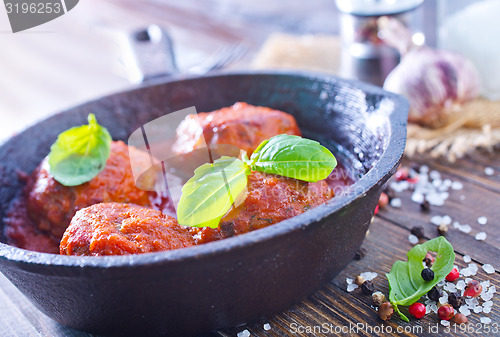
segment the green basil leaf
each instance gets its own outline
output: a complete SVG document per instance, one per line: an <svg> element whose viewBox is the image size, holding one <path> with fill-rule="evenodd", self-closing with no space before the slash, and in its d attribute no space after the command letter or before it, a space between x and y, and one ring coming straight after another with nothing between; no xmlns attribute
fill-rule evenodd
<svg viewBox="0 0 500 337"><path fill-rule="evenodd" d="M110 148L112 139L107 129L98 124L94 114L88 114L88 120L89 124L71 128L61 133L51 148L48 158L50 168L50 172L56 181L66 186L76 186L89 181L99 174L99 172L103 169L110 154Z"/></svg>
<svg viewBox="0 0 500 337"><path fill-rule="evenodd" d="M337 164L335 157L329 150L315 141L297 136L283 134L271 138L262 142L253 153L251 157L252 169L257 171L279 175L309 182L315 182L327 178Z"/></svg>
<svg viewBox="0 0 500 337"><path fill-rule="evenodd" d="M207 163L197 168L193 177L186 182L182 189L182 194L177 209L177 216L179 224L186 226L205 227L217 228L220 220L227 212L238 197L246 190L247 184L247 177L250 173L249 167L243 161L236 158L225 156L216 160L213 164Z"/></svg>
<svg viewBox="0 0 500 337"><path fill-rule="evenodd" d="M394 308L399 314L403 320L408 321L407 317L398 310L397 305L410 305L414 303L448 275L453 268L455 258L455 254L452 245L443 237L441 236L436 238L415 246L407 254L408 262L396 261L392 267L390 273L386 274L389 284L390 293L389 294L389 299ZM431 281L426 281L422 278L421 273L424 268L422 260L423 260L428 251L436 252L437 256L434 263L431 268L434 273L434 279Z"/></svg>

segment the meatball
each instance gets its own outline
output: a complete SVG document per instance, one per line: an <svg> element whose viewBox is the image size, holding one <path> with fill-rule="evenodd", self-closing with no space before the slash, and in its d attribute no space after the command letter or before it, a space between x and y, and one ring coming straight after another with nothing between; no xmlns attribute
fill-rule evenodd
<svg viewBox="0 0 500 337"><path fill-rule="evenodd" d="M145 206L151 205L150 197L153 193L144 191L136 187L129 158L129 147L121 141L111 143L111 152L104 169L90 181L78 186L63 186L54 179L49 171L48 159L46 157L30 178L30 182L28 182L27 207L28 214L40 231L47 233L59 241L75 213L80 209L100 202L115 202L132 203ZM148 154L131 147L131 151L138 151L137 157L142 157L146 166L150 161Z"/></svg>
<svg viewBox="0 0 500 337"><path fill-rule="evenodd" d="M239 206L230 210L221 220L218 228L190 228L198 244L209 242L245 233L274 224L302 213L325 202L334 196L334 193L325 180L314 183L310 183L276 175L258 172L252 172L248 177L248 188L246 198Z"/></svg>
<svg viewBox="0 0 500 337"><path fill-rule="evenodd" d="M250 155L262 141L279 134L302 135L293 116L284 112L266 107L254 106L243 102L239 102L230 107L226 107L209 113L200 113L196 115L188 115L181 123L177 129L177 138L173 148L176 153L188 153L203 146L203 137L208 146L213 146L219 144L228 144L236 146L245 151Z"/></svg>
<svg viewBox="0 0 500 337"><path fill-rule="evenodd" d="M114 203L101 203L79 210L74 216L64 234L60 244L60 254L67 255L99 256L108 255L122 255L155 252L188 247L194 245L194 241L188 230L180 226L174 218L152 209L132 204Z"/></svg>

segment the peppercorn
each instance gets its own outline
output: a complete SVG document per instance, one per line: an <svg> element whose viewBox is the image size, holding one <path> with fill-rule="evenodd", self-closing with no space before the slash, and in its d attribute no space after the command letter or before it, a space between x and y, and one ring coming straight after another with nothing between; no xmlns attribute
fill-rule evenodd
<svg viewBox="0 0 500 337"><path fill-rule="evenodd" d="M354 283L359 286L361 286L365 281L365 280L362 276L358 275L359 276L356 276Z"/></svg>
<svg viewBox="0 0 500 337"><path fill-rule="evenodd" d="M386 207L389 202L389 199L387 194L383 192L381 194L378 202L378 206L382 209Z"/></svg>
<svg viewBox="0 0 500 337"><path fill-rule="evenodd" d="M469 297L477 297L481 294L482 290L482 286L478 281L474 280L473 280L469 282L465 288L464 292L464 296Z"/></svg>
<svg viewBox="0 0 500 337"><path fill-rule="evenodd" d="M383 302L379 309L379 316L383 321L389 320L394 312L394 310L390 302Z"/></svg>
<svg viewBox="0 0 500 337"><path fill-rule="evenodd" d="M448 297L448 300L449 304L453 306L453 308L457 309L458 310L462 304L463 303L463 299L460 293L456 292L454 293L450 293Z"/></svg>
<svg viewBox="0 0 500 337"><path fill-rule="evenodd" d="M364 248L360 248L356 253L354 257L355 260L360 260L365 257L365 256L367 252L368 251Z"/></svg>
<svg viewBox="0 0 500 337"><path fill-rule="evenodd" d="M439 289L435 287L434 287L427 293L427 297L431 300L436 301L436 302L439 301L439 298L442 297L443 293L442 290Z"/></svg>
<svg viewBox="0 0 500 337"><path fill-rule="evenodd" d="M411 234L415 235L416 237L420 239L424 237L424 230L422 226L415 226L411 228Z"/></svg>
<svg viewBox="0 0 500 337"><path fill-rule="evenodd" d="M378 307L380 307L386 300L386 298L384 294L380 292L374 292L372 295L373 304Z"/></svg>
<svg viewBox="0 0 500 337"><path fill-rule="evenodd" d="M418 302L414 302L409 308L409 313L413 316L418 319L422 318L425 314L426 312L426 308L424 304Z"/></svg>
<svg viewBox="0 0 500 337"><path fill-rule="evenodd" d="M421 211L426 213L430 212L430 207L431 209L429 201L427 199L423 199L425 200L420 204L420 209Z"/></svg>
<svg viewBox="0 0 500 337"><path fill-rule="evenodd" d="M372 295L372 294L374 291L374 285L372 282L372 281L367 280L361 285L361 289L364 294L368 295Z"/></svg>
<svg viewBox="0 0 500 337"><path fill-rule="evenodd" d="M450 320L454 315L454 311L453 307L449 304L444 304L438 308L438 313L437 311L438 317L442 320Z"/></svg>
<svg viewBox="0 0 500 337"><path fill-rule="evenodd" d="M421 273L422 278L426 281L432 281L434 278L434 272L429 268L424 268Z"/></svg>
<svg viewBox="0 0 500 337"><path fill-rule="evenodd" d="M457 324L464 324L468 322L468 318L464 315L460 313L458 313L453 317L453 321Z"/></svg>
<svg viewBox="0 0 500 337"><path fill-rule="evenodd" d="M434 262L434 257L431 255L433 254L427 253L424 258L423 261L429 269L433 264Z"/></svg>
<svg viewBox="0 0 500 337"><path fill-rule="evenodd" d="M453 268L451 272L446 276L446 281L451 282L455 281L459 276L459 272L458 272L457 268Z"/></svg>
<svg viewBox="0 0 500 337"><path fill-rule="evenodd" d="M440 224L437 229L439 234L439 235L444 236L445 236L448 230L448 225L444 224Z"/></svg>
<svg viewBox="0 0 500 337"><path fill-rule="evenodd" d="M409 175L409 171L407 167L400 167L396 172L394 176L395 176L396 180L404 180L408 179Z"/></svg>

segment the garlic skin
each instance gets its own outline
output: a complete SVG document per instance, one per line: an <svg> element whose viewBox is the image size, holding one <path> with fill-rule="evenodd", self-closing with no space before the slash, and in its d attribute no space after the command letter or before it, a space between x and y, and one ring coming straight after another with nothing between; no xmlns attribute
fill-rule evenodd
<svg viewBox="0 0 500 337"><path fill-rule="evenodd" d="M462 104L477 97L480 89L480 81L478 73L472 62L459 54L443 50L436 50L426 47L410 50L403 58L400 64L389 74L384 83L384 89L403 95L410 101L409 122L416 123L426 127L437 128L445 125L453 114L458 112Z"/></svg>

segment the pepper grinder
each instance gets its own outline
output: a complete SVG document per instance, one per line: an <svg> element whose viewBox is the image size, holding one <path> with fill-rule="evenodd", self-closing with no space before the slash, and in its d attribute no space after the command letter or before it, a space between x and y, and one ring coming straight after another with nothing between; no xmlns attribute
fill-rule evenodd
<svg viewBox="0 0 500 337"><path fill-rule="evenodd" d="M340 28L342 42L341 73L343 77L356 79L377 85L382 86L386 77L396 66L400 61L401 56L398 50L386 44L380 35L380 19L384 17L390 17L398 20L410 30L416 43L424 44L424 36L420 30L419 22L421 13L417 10L423 2L422 0L336 0L336 4L341 13Z"/></svg>

